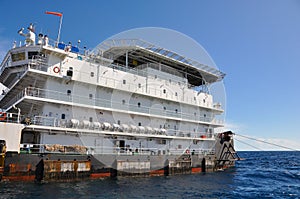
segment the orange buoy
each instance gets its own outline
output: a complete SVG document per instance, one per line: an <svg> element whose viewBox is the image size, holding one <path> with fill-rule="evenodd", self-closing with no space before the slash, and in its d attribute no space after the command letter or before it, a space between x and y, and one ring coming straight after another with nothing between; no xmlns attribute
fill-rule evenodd
<svg viewBox="0 0 300 199"><path fill-rule="evenodd" d="M5 112L0 112L0 121L4 121L6 119L7 115Z"/></svg>

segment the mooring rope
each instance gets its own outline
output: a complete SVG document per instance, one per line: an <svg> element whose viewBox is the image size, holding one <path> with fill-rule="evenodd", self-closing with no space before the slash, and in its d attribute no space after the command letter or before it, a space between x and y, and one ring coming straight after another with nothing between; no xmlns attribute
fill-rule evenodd
<svg viewBox="0 0 300 199"><path fill-rule="evenodd" d="M258 139L243 135L235 133L235 135L246 138L252 140L260 142L271 145L286 149L294 151L299 151L299 150L289 147L288 147L281 145L273 143Z"/></svg>
<svg viewBox="0 0 300 199"><path fill-rule="evenodd" d="M240 140L236 138L234 138L234 140L242 143L256 149L260 151L264 151L264 150L250 144L246 142Z"/></svg>

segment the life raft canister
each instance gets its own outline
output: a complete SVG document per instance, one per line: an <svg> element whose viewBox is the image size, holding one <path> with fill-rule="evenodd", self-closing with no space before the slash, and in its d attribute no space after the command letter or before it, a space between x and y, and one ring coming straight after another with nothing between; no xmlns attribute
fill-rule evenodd
<svg viewBox="0 0 300 199"><path fill-rule="evenodd" d="M0 112L0 121L4 121L6 119L7 115L5 112Z"/></svg>
<svg viewBox="0 0 300 199"><path fill-rule="evenodd" d="M59 73L60 72L60 68L57 66L56 65L53 69L54 74L55 73Z"/></svg>

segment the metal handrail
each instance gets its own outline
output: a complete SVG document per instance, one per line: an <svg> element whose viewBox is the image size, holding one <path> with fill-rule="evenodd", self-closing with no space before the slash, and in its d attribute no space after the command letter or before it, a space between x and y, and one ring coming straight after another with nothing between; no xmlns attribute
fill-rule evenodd
<svg viewBox="0 0 300 199"><path fill-rule="evenodd" d="M148 114L161 116L162 114L167 117L172 117L176 118L192 120L206 122L218 121L212 117L198 116L193 114L185 113L179 111L176 113L175 111L163 110L144 106L140 106L133 104L119 102L98 98L93 98L85 97L77 95L58 92L56 91L46 90L38 88L29 87L25 88L24 92L16 96L19 99L25 95L34 97L43 98L62 101L67 102L71 102L80 104L89 105L108 108L113 108L111 109L117 108L118 110L129 111L144 113Z"/></svg>
<svg viewBox="0 0 300 199"><path fill-rule="evenodd" d="M110 154L119 155L119 156L139 154L140 155L162 155L166 154L171 155L180 155L186 153L186 148L178 149L171 149L163 147L161 148L153 148L137 147L133 148L129 147L122 147L116 146L112 147L102 146L97 147L93 146L71 145L49 144L44 144L24 143L20 143L20 149L21 153L33 153L44 154L42 153L68 154L72 153L79 154ZM214 154L216 150L212 149L193 149L190 153L202 155L200 154Z"/></svg>

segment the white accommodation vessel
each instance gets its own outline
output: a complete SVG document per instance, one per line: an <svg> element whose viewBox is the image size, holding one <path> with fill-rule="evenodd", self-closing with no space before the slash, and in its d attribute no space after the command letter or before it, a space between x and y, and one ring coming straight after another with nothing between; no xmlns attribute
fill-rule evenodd
<svg viewBox="0 0 300 199"><path fill-rule="evenodd" d="M223 79L224 74L216 69L184 57L176 53L141 40L129 39L108 40L99 45L91 52L81 51L75 46L58 43L50 45L41 34L37 44L29 34L26 45L10 49L0 66L0 81L7 88L3 90L0 106L2 110L0 120L0 142L2 154L0 164L3 177L10 180L58 180L88 177L92 178L125 175L167 175L181 173L193 173L217 170L233 166L237 156L234 151L231 132L216 134L213 129L224 126L222 122L215 118L223 112L220 104L213 101L213 97L208 91L207 86Z"/></svg>

